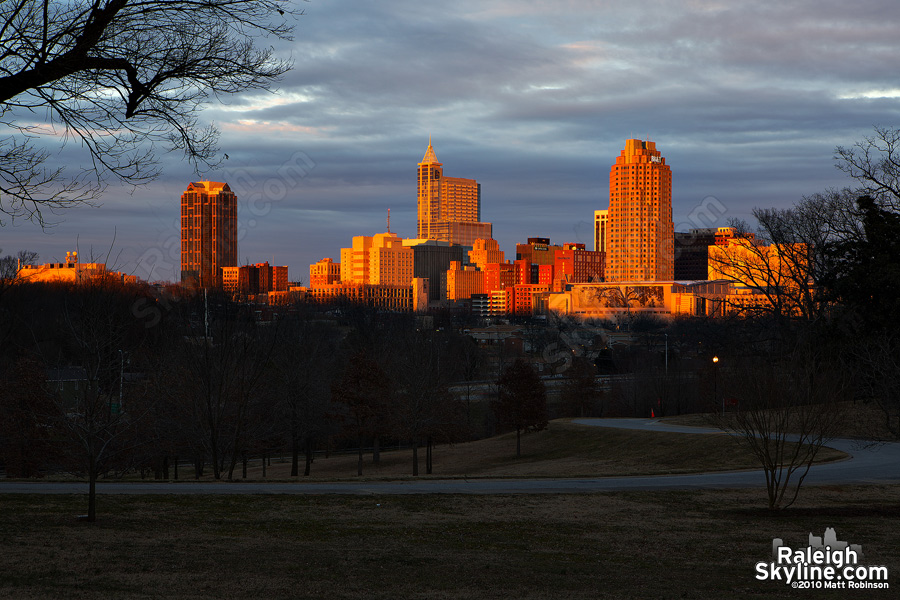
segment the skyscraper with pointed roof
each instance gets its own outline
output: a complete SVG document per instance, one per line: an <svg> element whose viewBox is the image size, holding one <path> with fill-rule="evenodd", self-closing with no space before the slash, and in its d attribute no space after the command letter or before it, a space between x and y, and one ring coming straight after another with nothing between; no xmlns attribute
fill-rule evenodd
<svg viewBox="0 0 900 600"><path fill-rule="evenodd" d="M492 235L491 224L480 222L481 214L481 186L473 179L443 176L443 166L437 158L429 137L429 144L423 159L418 165L417 195L418 199L417 222L417 238L437 240L472 246L476 239L490 239Z"/></svg>
<svg viewBox="0 0 900 600"><path fill-rule="evenodd" d="M190 183L181 198L181 283L204 287L222 287L221 267L237 267L237 199L227 183L206 181Z"/></svg>

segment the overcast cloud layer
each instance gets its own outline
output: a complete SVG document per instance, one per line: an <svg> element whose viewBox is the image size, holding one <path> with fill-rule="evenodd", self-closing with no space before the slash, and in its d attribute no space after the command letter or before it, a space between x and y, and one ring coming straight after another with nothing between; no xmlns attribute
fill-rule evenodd
<svg viewBox="0 0 900 600"><path fill-rule="evenodd" d="M229 157L223 170L198 176L178 156L164 157L165 175L145 189L109 189L101 207L70 210L57 217L58 225L44 232L27 221L0 229L0 247L6 253L26 248L40 253L42 262L60 260L77 245L84 257L92 252L113 266L150 280L178 280L179 199L188 182L202 178L229 182L239 195L240 261L288 264L292 280L308 281L308 264L326 256L337 258L352 236L384 232L387 209L391 209L391 230L406 238L415 235L416 163L422 159L430 136L446 175L473 178L482 183L482 218L494 224L495 237L511 259L515 243L534 236L591 244L592 211L608 207L608 170L629 137L654 140L673 171L673 208L676 230L724 224L729 217L747 218L753 207L789 206L804 195L851 184L834 168L833 149L871 135L873 125L899 127L900 7L896 0L756 2L491 1L425 2L409 0L311 0L297 24L294 42L281 49L296 62L276 93L230 97L204 114L222 130L221 147ZM66 148L60 160L81 160L74 148ZM691 218L702 205L715 220Z"/></svg>

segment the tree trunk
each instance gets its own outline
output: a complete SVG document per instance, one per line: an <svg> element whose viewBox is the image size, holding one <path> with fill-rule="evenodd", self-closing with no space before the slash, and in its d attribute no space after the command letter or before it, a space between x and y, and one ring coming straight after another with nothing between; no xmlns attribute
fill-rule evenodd
<svg viewBox="0 0 900 600"><path fill-rule="evenodd" d="M178 468L178 460L179 460L177 456L175 456L174 459L174 465L173 463L174 468L173 470L174 480L178 480L179 479Z"/></svg>
<svg viewBox="0 0 900 600"><path fill-rule="evenodd" d="M304 476L309 476L311 469L311 464L313 460L313 444L311 436L307 436L305 444L305 465Z"/></svg>
<svg viewBox="0 0 900 600"><path fill-rule="evenodd" d="M262 467L262 477L265 478L267 477L267 466L268 466L267 462L268 462L267 456L264 452L263 456Z"/></svg>
<svg viewBox="0 0 900 600"><path fill-rule="evenodd" d="M471 394L470 395L471 385L467 380L466 385L466 424L468 429L472 428L471 427L471 404L470 400ZM467 435L471 435L471 431L467 431Z"/></svg>
<svg viewBox="0 0 900 600"><path fill-rule="evenodd" d="M516 449L516 456L518 459L521 455L521 447L520 440L521 428L517 427Z"/></svg>
<svg viewBox="0 0 900 600"><path fill-rule="evenodd" d="M413 449L413 476L419 476L418 461L418 441L413 441L412 445Z"/></svg>
<svg viewBox="0 0 900 600"><path fill-rule="evenodd" d="M242 453L241 457L242 461L242 478L245 479L247 478L247 467L248 459L246 453ZM233 469L229 469L229 475L228 479L231 480L232 476Z"/></svg>
<svg viewBox="0 0 900 600"><path fill-rule="evenodd" d="M380 440L378 436L375 436L373 442L373 464L379 465L380 461Z"/></svg>
<svg viewBox="0 0 900 600"><path fill-rule="evenodd" d="M300 450L299 437L295 432L292 436L292 457L291 476L294 477L298 476L299 472L299 456Z"/></svg>
<svg viewBox="0 0 900 600"><path fill-rule="evenodd" d="M87 520L89 522L95 522L96 518L96 487L97 473L96 462L92 454L89 457L89 467L88 471L89 481L88 509Z"/></svg>
<svg viewBox="0 0 900 600"><path fill-rule="evenodd" d="M358 471L357 475L362 477L363 461L363 440L361 435L358 440Z"/></svg>
<svg viewBox="0 0 900 600"><path fill-rule="evenodd" d="M433 440L430 434L427 438L426 459L426 474L431 475L432 473L432 458Z"/></svg>

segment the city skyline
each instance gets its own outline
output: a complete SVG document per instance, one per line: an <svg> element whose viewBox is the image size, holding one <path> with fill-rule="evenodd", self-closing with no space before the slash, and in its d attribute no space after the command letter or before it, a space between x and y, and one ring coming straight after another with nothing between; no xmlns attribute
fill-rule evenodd
<svg viewBox="0 0 900 600"><path fill-rule="evenodd" d="M529 236L593 245L593 212L608 207L608 171L626 138L650 139L659 145L673 169L673 219L676 230L724 225L728 217L747 218L753 207L790 206L804 195L851 183L833 165L833 147L851 144L872 133L872 126L896 124L899 92L890 78L900 61L890 24L900 11L894 3L867 2L851 7L817 3L767 4L727 8L710 3L673 3L655 8L653 23L642 21L643 10L620 3L461 3L452 9L401 2L385 4L312 2L305 5L292 45L277 48L296 60L276 94L241 94L209 107L202 117L222 129L223 169L197 175L175 155L161 155L162 178L135 193L111 185L100 208L81 207L50 218L60 224L45 233L27 221L0 228L0 247L6 253L24 249L40 252L40 262L62 261L67 251L78 250L85 259L111 256L110 267L147 279L178 280L178 198L188 181L228 181L239 197L239 264L267 261L291 266L291 280L308 279L308 265L338 252L350 237L382 232L389 207L393 229L403 238L416 235L415 168L430 133L450 174L477 180L482 186L482 220L494 223L494 237L506 253ZM692 222L688 216L709 197L724 210L715 222ZM72 143L54 157L61 163L83 163Z"/></svg>

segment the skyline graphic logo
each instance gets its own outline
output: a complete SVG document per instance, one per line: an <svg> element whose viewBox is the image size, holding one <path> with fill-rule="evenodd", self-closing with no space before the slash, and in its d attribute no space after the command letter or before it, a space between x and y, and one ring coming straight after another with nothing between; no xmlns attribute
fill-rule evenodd
<svg viewBox="0 0 900 600"><path fill-rule="evenodd" d="M809 533L806 547L793 548L785 544L782 538L773 538L771 562L759 562L755 564L756 579L760 581L782 581L793 588L800 589L889 589L888 570L885 566L862 565L864 557L861 545L838 540L835 528L827 527L822 537Z"/></svg>

